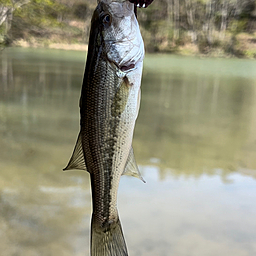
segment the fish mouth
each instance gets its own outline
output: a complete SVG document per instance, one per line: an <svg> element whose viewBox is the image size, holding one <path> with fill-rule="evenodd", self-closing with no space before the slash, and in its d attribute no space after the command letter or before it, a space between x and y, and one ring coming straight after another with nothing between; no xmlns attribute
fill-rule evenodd
<svg viewBox="0 0 256 256"><path fill-rule="evenodd" d="M120 70L124 72L127 71L125 72L132 70L130 69L134 69L135 68L135 64L133 63L130 64L124 65L123 64L120 68Z"/></svg>
<svg viewBox="0 0 256 256"><path fill-rule="evenodd" d="M112 66L125 73L127 73L135 69L136 67L136 63L132 62L122 63L118 63L114 61L112 61L108 59L109 62Z"/></svg>

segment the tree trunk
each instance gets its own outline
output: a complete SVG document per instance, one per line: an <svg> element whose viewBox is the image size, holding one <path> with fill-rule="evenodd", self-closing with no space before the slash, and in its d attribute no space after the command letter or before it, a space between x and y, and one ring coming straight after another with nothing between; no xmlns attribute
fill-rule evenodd
<svg viewBox="0 0 256 256"><path fill-rule="evenodd" d="M5 22L8 16L8 14L9 8L4 6L0 6L0 26Z"/></svg>
<svg viewBox="0 0 256 256"><path fill-rule="evenodd" d="M172 48L173 34L173 29L174 31L173 24L173 0L168 0L166 1L167 5L167 21L166 23L168 31L167 38L167 43L169 47L171 45Z"/></svg>
<svg viewBox="0 0 256 256"><path fill-rule="evenodd" d="M13 14L14 8L10 8L8 12L7 11L6 26L6 35L8 32L11 28L13 18Z"/></svg>
<svg viewBox="0 0 256 256"><path fill-rule="evenodd" d="M214 9L213 0L209 0L207 4L206 5L206 19L205 28L206 38L209 45L212 45L213 41L212 34L214 24L213 23L213 17Z"/></svg>
<svg viewBox="0 0 256 256"><path fill-rule="evenodd" d="M179 0L174 0L174 40L180 39L179 38Z"/></svg>
<svg viewBox="0 0 256 256"><path fill-rule="evenodd" d="M221 9L222 16L221 21L220 34L220 38L222 41L225 37L225 34L227 26L227 22L228 6L228 2L225 0L224 1L222 5L222 11Z"/></svg>
<svg viewBox="0 0 256 256"><path fill-rule="evenodd" d="M185 0L186 12L187 20L189 27L189 33L191 37L192 42L195 43L197 39L197 34L195 28L194 22L195 10L195 3L193 4L192 5L191 0Z"/></svg>

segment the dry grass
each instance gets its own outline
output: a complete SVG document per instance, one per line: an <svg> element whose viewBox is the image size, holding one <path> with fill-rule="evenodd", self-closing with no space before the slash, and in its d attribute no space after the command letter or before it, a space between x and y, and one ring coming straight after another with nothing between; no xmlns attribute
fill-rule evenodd
<svg viewBox="0 0 256 256"><path fill-rule="evenodd" d="M242 33L237 36L238 45L237 43L237 49L242 52L244 53L245 57L250 58L256 58L256 33L252 34L248 34Z"/></svg>

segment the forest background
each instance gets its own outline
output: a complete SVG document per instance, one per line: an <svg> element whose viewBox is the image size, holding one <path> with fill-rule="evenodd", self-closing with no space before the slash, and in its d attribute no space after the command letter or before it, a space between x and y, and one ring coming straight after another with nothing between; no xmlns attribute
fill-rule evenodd
<svg viewBox="0 0 256 256"><path fill-rule="evenodd" d="M187 55L194 55L198 54L221 57L232 56L252 58L256 58L256 0L156 0L147 8L138 9L138 17L147 52L166 52L177 53ZM0 44L2 47L9 46L18 46L41 47L76 49L86 49L89 37L90 21L93 11L96 5L96 0L0 0Z"/></svg>

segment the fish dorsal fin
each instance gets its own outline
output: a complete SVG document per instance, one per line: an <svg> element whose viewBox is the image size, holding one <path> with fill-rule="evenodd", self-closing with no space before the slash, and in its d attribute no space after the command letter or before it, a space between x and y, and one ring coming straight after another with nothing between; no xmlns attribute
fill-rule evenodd
<svg viewBox="0 0 256 256"><path fill-rule="evenodd" d="M122 175L127 175L139 178L140 179L145 183L145 181L141 175L141 174L137 165L136 162L132 146L131 148L127 160L124 171Z"/></svg>
<svg viewBox="0 0 256 256"><path fill-rule="evenodd" d="M81 131L78 136L78 138L72 155L68 164L63 170L69 170L74 169L87 170L86 168L83 151L82 144Z"/></svg>

